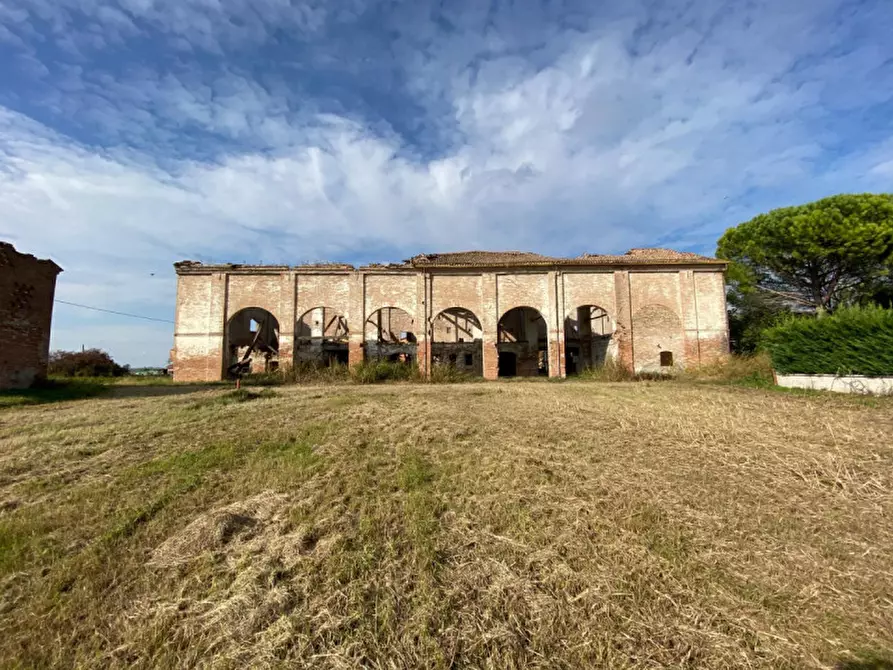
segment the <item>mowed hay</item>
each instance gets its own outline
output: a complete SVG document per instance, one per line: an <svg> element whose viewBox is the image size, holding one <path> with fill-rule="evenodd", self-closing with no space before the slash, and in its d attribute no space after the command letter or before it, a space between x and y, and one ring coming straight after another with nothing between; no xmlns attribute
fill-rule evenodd
<svg viewBox="0 0 893 670"><path fill-rule="evenodd" d="M271 527L274 533L282 526L282 520L276 513L287 509L288 496L265 492L246 500L231 504L198 517L182 531L169 538L153 552L149 565L153 567L173 567L199 558L208 553L219 553L233 542L244 544L249 540L266 537Z"/></svg>
<svg viewBox="0 0 893 670"><path fill-rule="evenodd" d="M639 383L524 383L345 388L289 388L251 403L196 402L191 396L70 402L49 413L30 407L0 414L0 500L16 501L0 510L0 663L100 667L521 667L716 668L882 667L893 644L893 448L893 404L890 400L801 395L664 381Z"/></svg>

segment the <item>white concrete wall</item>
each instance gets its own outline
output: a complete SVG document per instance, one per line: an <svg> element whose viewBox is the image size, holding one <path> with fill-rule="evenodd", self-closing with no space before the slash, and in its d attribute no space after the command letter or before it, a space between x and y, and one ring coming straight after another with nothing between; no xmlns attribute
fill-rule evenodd
<svg viewBox="0 0 893 670"><path fill-rule="evenodd" d="M893 376L885 377L818 375L794 374L786 375L776 374L776 381L777 385L788 388L795 388L817 390L825 390L842 393L882 395L893 395Z"/></svg>

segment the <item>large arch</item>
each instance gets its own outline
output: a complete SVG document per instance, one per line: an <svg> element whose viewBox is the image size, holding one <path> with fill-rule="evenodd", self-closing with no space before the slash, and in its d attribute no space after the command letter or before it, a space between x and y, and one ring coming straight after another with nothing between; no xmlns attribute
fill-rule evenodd
<svg viewBox="0 0 893 670"><path fill-rule="evenodd" d="M252 373L269 372L279 368L279 321L271 312L259 307L248 307L238 311L227 322L224 351L227 353L224 361L224 373L232 374L236 365L241 365L243 370Z"/></svg>
<svg viewBox="0 0 893 670"><path fill-rule="evenodd" d="M636 371L651 372L661 372L668 371L675 367L684 365L684 334L681 320L678 315L666 306L653 304L641 307L632 317L632 330L634 367Z"/></svg>
<svg viewBox="0 0 893 670"><path fill-rule="evenodd" d="M364 324L364 347L366 360L387 360L411 363L417 362L418 347L414 321L407 311L396 307L382 307L369 315Z"/></svg>
<svg viewBox="0 0 893 670"><path fill-rule="evenodd" d="M482 329L480 321L472 311L461 307L453 307L441 311L432 321L432 334L431 351L433 364L449 365L461 371L478 376L483 375L483 346Z"/></svg>
<svg viewBox="0 0 893 670"><path fill-rule="evenodd" d="M579 374L585 370L602 366L607 360L615 355L613 337L615 324L606 310L598 305L583 305L572 310L565 318L565 374L570 375Z"/></svg>
<svg viewBox="0 0 893 670"><path fill-rule="evenodd" d="M296 322L295 332L294 359L295 363L312 363L325 366L348 363L348 342L349 332L346 317L340 311L324 306L318 306L304 312Z"/></svg>
<svg viewBox="0 0 893 670"><path fill-rule="evenodd" d="M522 376L545 376L549 375L548 331L545 319L539 311L531 307L521 306L509 310L503 314L498 323L497 349L498 353L498 374L503 377Z"/></svg>

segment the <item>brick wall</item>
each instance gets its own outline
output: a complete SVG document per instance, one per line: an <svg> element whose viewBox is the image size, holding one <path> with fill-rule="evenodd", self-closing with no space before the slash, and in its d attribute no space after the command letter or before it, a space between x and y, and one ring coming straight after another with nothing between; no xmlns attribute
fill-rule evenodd
<svg viewBox="0 0 893 670"><path fill-rule="evenodd" d="M60 268L53 262L18 253L12 245L0 242L0 344L0 388L25 388L46 376L55 285Z"/></svg>
<svg viewBox="0 0 893 670"><path fill-rule="evenodd" d="M180 272L174 357L176 380L219 379L222 373L228 319L241 307L260 307L269 311L279 323L283 365L292 361L290 342L308 328L297 323L311 310L342 316L348 331L341 339L351 365L373 356L391 355L406 348L398 343L378 347L376 312L385 307L382 325L391 332L413 332L413 356L424 373L434 359L450 361L452 356L465 367L465 349L469 348L471 369L491 380L499 375L499 351L519 348L498 338L498 322L512 308L522 306L537 310L545 324L545 348L518 351L518 373L535 374L537 366L546 363L550 376L564 376L568 368L567 351L569 345L578 367L582 352L598 347L599 354L585 354L595 361L606 355L635 370L661 368L661 352L672 354L674 365L695 365L728 354L727 320L722 266L600 267L553 270L516 268L492 271L469 268L425 271L411 268L336 269L243 267L232 270L193 265ZM566 339L565 328L576 319L581 307L596 308L605 315L605 332L591 334L606 339L583 343L573 333ZM450 308L460 308L466 315L465 328L474 332L473 346L449 352L441 345L458 341L456 322L449 323L440 316ZM297 353L299 360L311 360L323 351L320 347Z"/></svg>

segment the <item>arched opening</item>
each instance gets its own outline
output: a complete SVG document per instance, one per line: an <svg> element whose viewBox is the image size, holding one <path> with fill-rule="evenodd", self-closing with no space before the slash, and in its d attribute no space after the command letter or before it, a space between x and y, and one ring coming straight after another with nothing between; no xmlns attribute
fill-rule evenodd
<svg viewBox="0 0 893 670"><path fill-rule="evenodd" d="M412 317L404 310L392 307L386 307L375 311L366 319L364 331L364 347L366 360L388 360L398 362L413 363L417 362L417 339Z"/></svg>
<svg viewBox="0 0 893 670"><path fill-rule="evenodd" d="M483 359L482 330L480 322L474 313L464 308L454 307L440 312L432 323L432 364L437 365L449 365L463 372L478 376L483 375Z"/></svg>
<svg viewBox="0 0 893 670"><path fill-rule="evenodd" d="M565 371L567 375L579 374L588 369L600 367L613 355L612 346L612 338L614 331L614 325L605 309L595 305L583 305L574 310L565 318Z"/></svg>
<svg viewBox="0 0 893 670"><path fill-rule="evenodd" d="M348 365L348 338L349 334L346 317L333 308L321 306L306 311L296 322L294 353L295 363L310 363L322 366L331 366L337 364Z"/></svg>
<svg viewBox="0 0 893 670"><path fill-rule="evenodd" d="M548 347L546 322L538 310L530 307L517 307L506 312L499 321L497 342L498 354L498 374L503 377L518 376L548 376Z"/></svg>
<svg viewBox="0 0 893 670"><path fill-rule="evenodd" d="M226 331L226 350L225 370L229 376L239 373L255 373L270 372L279 368L279 321L268 311L262 308L252 307L240 310L229 319Z"/></svg>

